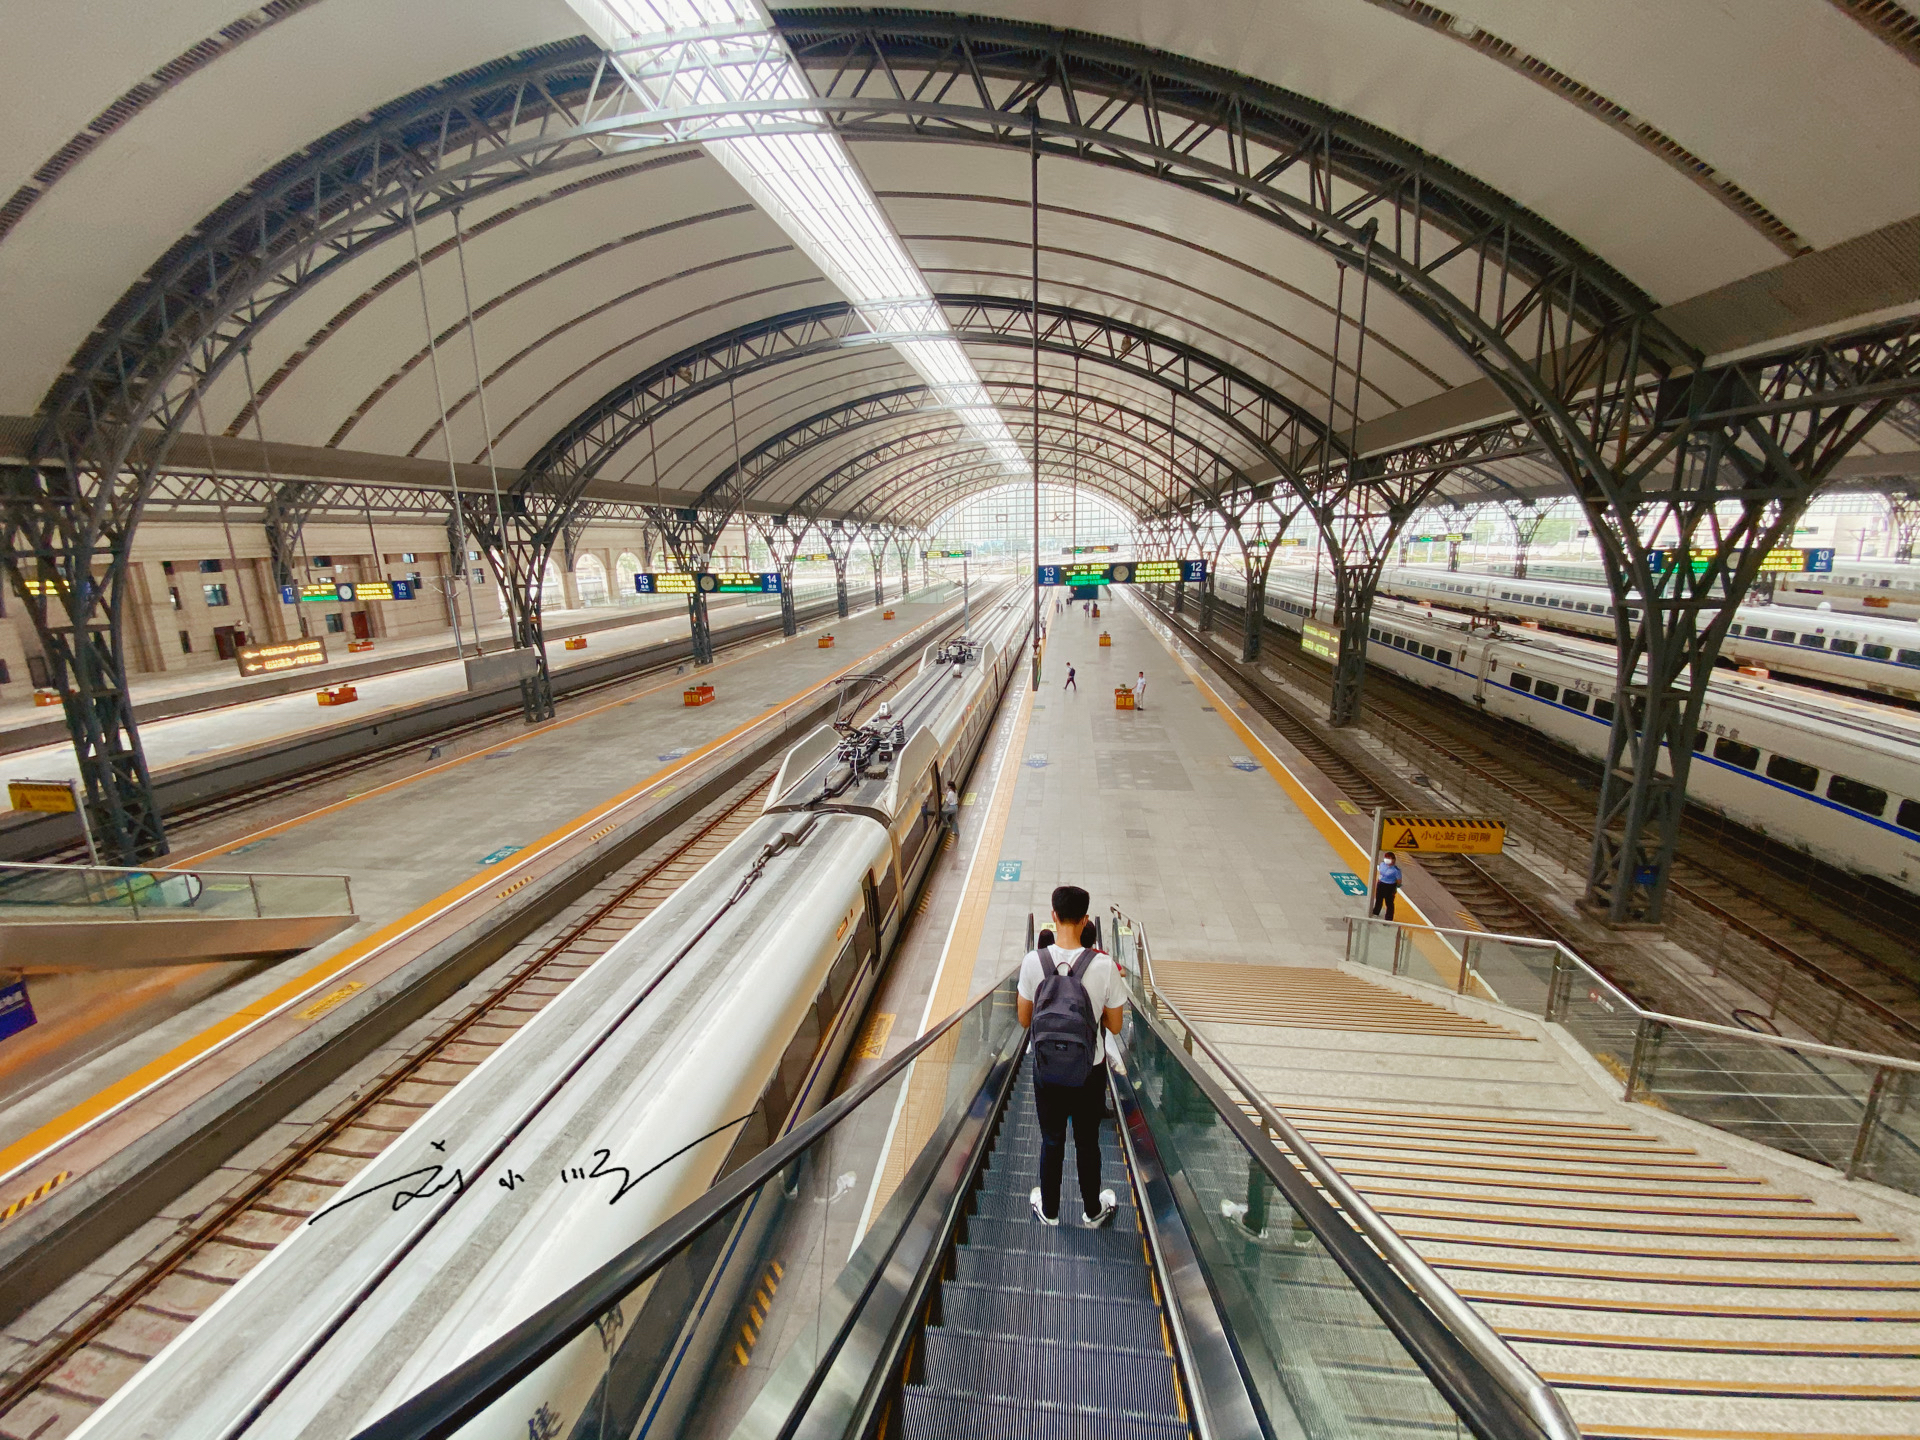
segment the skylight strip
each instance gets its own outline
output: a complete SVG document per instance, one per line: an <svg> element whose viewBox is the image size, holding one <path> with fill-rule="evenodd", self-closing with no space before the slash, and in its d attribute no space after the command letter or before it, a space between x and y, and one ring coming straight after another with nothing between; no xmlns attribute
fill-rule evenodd
<svg viewBox="0 0 1920 1440"><path fill-rule="evenodd" d="M710 140L704 146L856 308L875 334L886 338L929 387L934 405L953 410L983 446L1020 478L1031 473L1025 457L900 239L838 136L823 129ZM768 47L773 21L757 0L569 0L615 58L672 40L701 63L653 72L638 64L624 73L642 98L654 106L713 106L792 99L798 113L818 114L818 101L800 68L783 45ZM762 59L741 52L743 43L760 47ZM743 41L741 32L749 26L760 33Z"/></svg>

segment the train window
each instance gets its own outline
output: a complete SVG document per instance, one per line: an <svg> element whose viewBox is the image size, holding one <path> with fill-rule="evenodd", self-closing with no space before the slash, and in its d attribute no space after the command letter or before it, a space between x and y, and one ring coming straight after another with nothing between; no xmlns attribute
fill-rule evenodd
<svg viewBox="0 0 1920 1440"><path fill-rule="evenodd" d="M1513 688L1524 693L1531 693L1532 683L1531 677L1516 673L1510 677L1510 683Z"/></svg>
<svg viewBox="0 0 1920 1440"><path fill-rule="evenodd" d="M1508 600L1511 600L1513 597L1512 593L1508 591L1500 591L1500 598Z"/></svg>
<svg viewBox="0 0 1920 1440"><path fill-rule="evenodd" d="M1705 729L1695 731L1692 748L1695 753L1704 753L1707 747L1709 735Z"/></svg>
<svg viewBox="0 0 1920 1440"><path fill-rule="evenodd" d="M1812 791L1816 786L1819 772L1817 767L1776 754L1769 759L1766 768L1768 777L1804 791Z"/></svg>
<svg viewBox="0 0 1920 1440"><path fill-rule="evenodd" d="M1593 713L1595 717L1611 724L1616 712L1616 706L1613 700L1596 698L1593 703Z"/></svg>
<svg viewBox="0 0 1920 1440"><path fill-rule="evenodd" d="M1575 607L1576 611L1583 612L1589 611L1589 606L1588 602L1581 601L1576 603Z"/></svg>
<svg viewBox="0 0 1920 1440"><path fill-rule="evenodd" d="M1897 812L1896 823L1907 830L1920 831L1920 800L1903 799Z"/></svg>
<svg viewBox="0 0 1920 1440"><path fill-rule="evenodd" d="M1423 658L1434 658L1435 654L1435 647L1430 644L1422 644L1420 647L1420 653Z"/></svg>
<svg viewBox="0 0 1920 1440"><path fill-rule="evenodd" d="M1641 612L1636 609L1629 608L1627 614L1630 621L1638 622L1641 617Z"/></svg>
<svg viewBox="0 0 1920 1440"><path fill-rule="evenodd" d="M1771 632L1771 640L1778 642L1792 643L1797 639L1797 634L1794 630L1777 629Z"/></svg>
<svg viewBox="0 0 1920 1440"><path fill-rule="evenodd" d="M1879 660L1886 660L1891 658L1891 646L1869 643L1862 646L1862 653L1868 658Z"/></svg>
<svg viewBox="0 0 1920 1440"><path fill-rule="evenodd" d="M1889 796L1884 790L1840 775L1832 775L1829 780L1826 791L1827 797L1850 808L1875 817L1883 815Z"/></svg>
<svg viewBox="0 0 1920 1440"><path fill-rule="evenodd" d="M1765 639L1768 633L1766 625L1751 625L1746 628L1746 635L1750 637Z"/></svg>
<svg viewBox="0 0 1920 1440"><path fill-rule="evenodd" d="M1582 693L1569 690L1563 697L1563 703L1569 708L1582 713L1587 712L1589 705L1589 697Z"/></svg>
<svg viewBox="0 0 1920 1440"><path fill-rule="evenodd" d="M1841 638L1835 638L1830 643L1829 648L1833 651L1850 655L1857 653L1859 647L1857 641Z"/></svg>
<svg viewBox="0 0 1920 1440"><path fill-rule="evenodd" d="M1559 693L1559 688L1556 684L1543 680L1536 680L1533 692L1539 698L1550 701L1557 700Z"/></svg>
<svg viewBox="0 0 1920 1440"><path fill-rule="evenodd" d="M1370 628L1368 633L1369 639L1376 642L1382 639L1381 634L1378 628Z"/></svg>
<svg viewBox="0 0 1920 1440"><path fill-rule="evenodd" d="M1799 643L1802 647L1811 648L1825 648L1826 638L1822 635L1804 634L1799 637Z"/></svg>
<svg viewBox="0 0 1920 1440"><path fill-rule="evenodd" d="M1404 649L1408 646L1404 637L1395 634L1391 639L1392 646L1397 649Z"/></svg>
<svg viewBox="0 0 1920 1440"><path fill-rule="evenodd" d="M1757 747L1722 737L1714 743L1713 758L1747 770L1757 769L1760 753Z"/></svg>
<svg viewBox="0 0 1920 1440"><path fill-rule="evenodd" d="M1907 666L1920 666L1920 650L1908 649L1901 649L1897 654L1896 659L1899 664Z"/></svg>
<svg viewBox="0 0 1920 1440"><path fill-rule="evenodd" d="M1443 665L1450 665L1452 662L1452 654L1449 650L1441 649L1437 651L1437 660Z"/></svg>

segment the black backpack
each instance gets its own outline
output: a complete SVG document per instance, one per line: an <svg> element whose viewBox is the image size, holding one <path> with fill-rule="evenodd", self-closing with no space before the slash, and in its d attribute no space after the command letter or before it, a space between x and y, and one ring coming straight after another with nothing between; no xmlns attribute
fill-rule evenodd
<svg viewBox="0 0 1920 1440"><path fill-rule="evenodd" d="M1054 947L1049 947L1040 957L1043 973L1035 995L1030 1030L1035 1082L1076 1087L1086 1084L1093 1068L1103 1059L1095 1006L1084 984L1084 976L1099 951L1088 947L1065 975L1058 973L1053 959Z"/></svg>

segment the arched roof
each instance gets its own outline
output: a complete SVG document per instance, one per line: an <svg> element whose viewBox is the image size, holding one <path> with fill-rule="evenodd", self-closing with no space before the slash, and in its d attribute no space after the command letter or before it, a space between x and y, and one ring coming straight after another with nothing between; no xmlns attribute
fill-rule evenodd
<svg viewBox="0 0 1920 1440"><path fill-rule="evenodd" d="M1920 52L1886 7L1815 0L1732 7L1709 0L1629 0L1603 7L1463 0L1450 12L1410 0L1233 0L1121 6L1078 0L975 0L982 20L1055 27L1071 36L1091 106L1102 62L1118 77L1143 53L1268 88L1280 108L1413 165L1475 212L1514 215L1527 242L1576 261L1610 303L1659 311L1704 353L1915 306L1909 251L1920 244ZM523 467L620 386L725 337L842 300L833 285L697 146L611 147L477 188L458 211L421 204L419 273L407 227L334 253L260 314L245 355L206 384L185 427L231 435L406 460L441 459L443 402L454 458ZM564 0L166 0L130 23L123 6L20 7L10 21L9 144L0 155L1 415L33 416L143 286L306 159L454 96L535 76L564 116L597 53ZM1304 427L1412 439L1458 414L1483 370L1415 304L1376 286L1367 301L1364 369L1352 372L1360 286L1313 237L1155 174L1073 159L1063 140L1041 163L1040 297L1079 337L1041 357L1043 472L1080 477L1135 511L1188 487L1271 478ZM918 379L890 348L856 342L787 356L686 394L600 460L599 484L684 504L768 446L789 445L750 496L765 511L808 500L839 514L918 520L1004 473L960 461L970 442L951 417L911 402ZM877 124L848 130L852 152L913 258L960 325L970 297L1024 303L1029 287L1028 159L1023 145L941 144ZM974 365L1023 445L1031 441L1031 361L1009 328L964 336ZM1519 456L1453 471L1441 494L1464 497L1561 490L1551 466ZM776 11L823 93L845 84L850 50L807 44L857 12ZM887 10L908 59L955 22L933 6ZM1198 383L1185 355L1238 378L1234 402ZM1901 454L1915 441L1887 426L1865 448ZM1134 359L1149 342L1170 358L1157 372ZM485 419L464 319L470 297Z"/></svg>

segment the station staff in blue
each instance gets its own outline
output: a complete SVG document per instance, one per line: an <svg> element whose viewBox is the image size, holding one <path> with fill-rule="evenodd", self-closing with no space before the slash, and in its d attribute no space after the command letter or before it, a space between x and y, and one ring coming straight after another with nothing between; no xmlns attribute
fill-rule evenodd
<svg viewBox="0 0 1920 1440"><path fill-rule="evenodd" d="M1381 916L1390 921L1394 921L1397 892L1402 880L1402 872L1396 861L1395 852L1389 850L1382 853L1376 873L1373 899L1370 915Z"/></svg>

